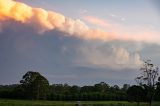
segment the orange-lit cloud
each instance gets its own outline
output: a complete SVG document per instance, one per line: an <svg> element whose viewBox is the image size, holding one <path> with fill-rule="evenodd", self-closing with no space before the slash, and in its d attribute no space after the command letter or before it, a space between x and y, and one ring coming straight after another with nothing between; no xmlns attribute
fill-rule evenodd
<svg viewBox="0 0 160 106"><path fill-rule="evenodd" d="M109 40L113 39L115 35L111 33L107 33L101 30L97 29L90 29L85 23L78 19L76 20L70 19L72 18L67 18L61 14L55 12L47 11L43 9L39 8L33 8L25 4L21 3L11 0L0 0L0 21L8 20L12 20L19 21L23 23L32 24L32 26L34 26L40 31L38 32L43 32L49 30L53 30L55 29L63 32L69 34L68 36L72 36L84 39L96 39L105 40Z"/></svg>
<svg viewBox="0 0 160 106"><path fill-rule="evenodd" d="M76 37L81 39L92 40L100 40L107 41L111 40L136 41L141 41L155 43L159 43L160 37L158 36L156 36L153 34L160 35L159 33L155 32L149 32L145 30L140 33L134 33L136 32L130 33L126 33L124 30L123 34L121 34L118 32L118 28L113 29L109 32L104 31L100 29L97 29L89 28L85 23L78 19L74 20L75 19L68 18L64 16L61 14L51 11L47 11L43 9L39 8L34 8L27 5L23 3L18 2L11 0L0 0L0 22L8 20L12 20L22 22L20 23L28 24L36 28L40 32L42 33L48 30L53 30L55 29L68 34L63 34L66 36L71 36ZM89 16L88 16L84 18L92 23L97 24L98 24L102 26L108 26L109 24L104 20L103 20Z"/></svg>
<svg viewBox="0 0 160 106"><path fill-rule="evenodd" d="M108 28L106 27L110 27L110 25L107 21L97 17L91 16L87 15L89 16L83 16L82 18L86 21L90 23L98 26L104 27Z"/></svg>

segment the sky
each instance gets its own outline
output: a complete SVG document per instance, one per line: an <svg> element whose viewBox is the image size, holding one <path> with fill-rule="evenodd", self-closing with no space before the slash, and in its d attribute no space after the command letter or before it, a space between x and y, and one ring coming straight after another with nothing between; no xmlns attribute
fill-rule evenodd
<svg viewBox="0 0 160 106"><path fill-rule="evenodd" d="M60 83L64 84L65 83L72 85L91 85L103 81L112 85L135 84L135 78L141 73L139 69L142 65L144 60L151 60L156 66L160 65L160 17L158 4L159 4L158 0L91 0L71 0L65 1L67 0L0 0L0 84L8 84L19 83L23 75L28 71L38 71L49 80L50 84Z"/></svg>

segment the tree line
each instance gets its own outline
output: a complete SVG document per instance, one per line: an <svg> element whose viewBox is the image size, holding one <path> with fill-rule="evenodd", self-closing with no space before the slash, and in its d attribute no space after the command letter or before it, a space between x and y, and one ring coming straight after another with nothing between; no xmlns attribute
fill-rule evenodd
<svg viewBox="0 0 160 106"><path fill-rule="evenodd" d="M1 85L0 88L0 98L15 99L26 99L35 100L39 99L48 100L54 100L59 101L68 100L73 101L71 100L80 101L95 101L93 100L100 101L127 101L136 102L147 101L147 88L144 88L140 86L136 85L131 86L125 83L121 89L118 85L110 86L104 82L101 82L92 86L82 86L82 87L75 85L71 86L67 84L55 84L49 85L47 84L45 88L41 88L41 91L37 89L40 89L40 86L39 88L34 85L30 88L24 87L25 86L20 84L8 85ZM154 96L154 100L156 101L160 101L160 77L159 80L157 83L156 92Z"/></svg>
<svg viewBox="0 0 160 106"><path fill-rule="evenodd" d="M159 69L152 64L151 61L146 61L140 69L142 73L141 76L136 78L137 85L133 85L131 86L128 84L124 84L121 88L117 85L111 86L108 84L104 82L97 83L92 86L82 86L63 84L55 84L49 85L49 81L43 76L38 72L29 71L24 75L23 75L22 79L19 84L9 85L0 85L0 98L17 99L21 99L42 100L52 100L61 101L66 100L73 101L71 100L82 101L107 101L126 101L137 102L139 106L140 101L141 102L147 102L151 105L153 100L158 101L160 101L160 76L158 79L158 73Z"/></svg>
<svg viewBox="0 0 160 106"><path fill-rule="evenodd" d="M0 88L0 98L19 99L24 99L37 100L41 99L48 100L55 100L59 101L68 100L73 101L71 100L82 101L99 100L122 101L127 100L127 96L126 92L130 85L126 84L121 88L117 85L111 86L110 87L108 83L102 82L95 84L92 86L82 86L63 84L55 84L49 85L48 80L40 75L38 72L34 72L30 71L25 74L20 82L20 84L6 85L1 85Z"/></svg>

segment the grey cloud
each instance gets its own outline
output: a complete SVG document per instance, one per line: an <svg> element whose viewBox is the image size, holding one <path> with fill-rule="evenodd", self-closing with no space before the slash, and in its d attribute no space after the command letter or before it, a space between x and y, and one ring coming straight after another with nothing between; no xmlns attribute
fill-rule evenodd
<svg viewBox="0 0 160 106"><path fill-rule="evenodd" d="M139 54L134 52L131 52L126 49L119 43L119 46L115 46L113 42L106 43L98 42L88 42L90 43L85 43L79 47L79 51L80 51L82 57L80 57L81 62L80 60L79 62L85 65L85 64L98 67L104 67L117 68L117 70L123 68L136 68L142 63L141 58Z"/></svg>
<svg viewBox="0 0 160 106"><path fill-rule="evenodd" d="M37 31L30 26L15 22L8 22L3 28L3 29L0 33L0 71L0 84L17 83L21 78L23 74L29 70L33 70L38 71L44 75L49 79L50 83L62 83L77 84L81 85L99 83L97 82L103 81L114 84L121 83L134 83L134 79L138 74L139 67L135 69L128 67L124 66L123 68L114 68L114 56L116 56L116 51L114 48L121 51L123 61L123 55L127 54L129 56L129 60L134 63L134 57L138 50L140 55L142 59L149 56L153 56L155 61L159 62L158 57L156 60L156 56L158 56L160 46L159 48L158 44L157 46L149 44L147 45L143 43L138 45L136 42L124 42L120 41L104 42L97 40L91 41L81 40L77 38L68 37L62 36L67 33L63 33L55 30L48 31L42 34L43 36L37 33ZM90 58L94 60L99 62L103 62L104 67L89 63L94 61L88 61ZM107 64L107 62L111 62L113 64Z"/></svg>

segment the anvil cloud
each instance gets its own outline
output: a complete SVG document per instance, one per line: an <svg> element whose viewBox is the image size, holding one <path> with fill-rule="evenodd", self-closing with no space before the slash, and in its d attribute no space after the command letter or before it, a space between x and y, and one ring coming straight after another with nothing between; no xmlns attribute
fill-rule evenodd
<svg viewBox="0 0 160 106"><path fill-rule="evenodd" d="M155 65L159 66L160 61L160 29L159 18L155 9L151 6L150 1L146 0L141 1L137 0L129 1L125 0L119 1L105 0L101 1L95 0L94 2L91 0L70 0L70 3L65 0L0 0L0 74L0 84L5 84L18 83L24 73L29 70L37 71L44 75L52 83L64 83L80 85L88 84L94 84L103 81L114 84L121 84L135 82L134 80L137 76L142 60L151 59Z"/></svg>
<svg viewBox="0 0 160 106"><path fill-rule="evenodd" d="M51 11L47 11L43 9L39 8L33 8L29 6L22 3L17 2L12 0L0 0L0 21L11 20L17 21L21 22L25 24L33 24L33 26L38 27L39 32L43 32L49 30L53 30L55 29L61 31L70 35L71 36L73 36L84 39L99 39L110 40L115 38L115 37L112 33L108 33L100 30L98 29L91 29L80 20L75 20L68 18L67 18L61 14Z"/></svg>
<svg viewBox="0 0 160 106"><path fill-rule="evenodd" d="M142 35L138 34L135 34L134 36L127 34L122 35L115 31L112 31L113 29L112 30L108 32L100 29L95 29L88 27L85 23L78 19L75 20L67 17L59 13L51 11L48 11L41 8L34 8L27 5L23 3L18 2L11 0L0 0L0 21L2 22L7 20L11 20L18 21L24 24L28 24L35 27L38 31L38 32L42 33L49 30L53 30L55 29L68 34L63 34L66 36L71 36L76 37L81 39L90 40L98 40L109 41L113 40L132 41L140 41L152 43L159 43L160 37L156 35L148 35L148 33L142 33Z"/></svg>

